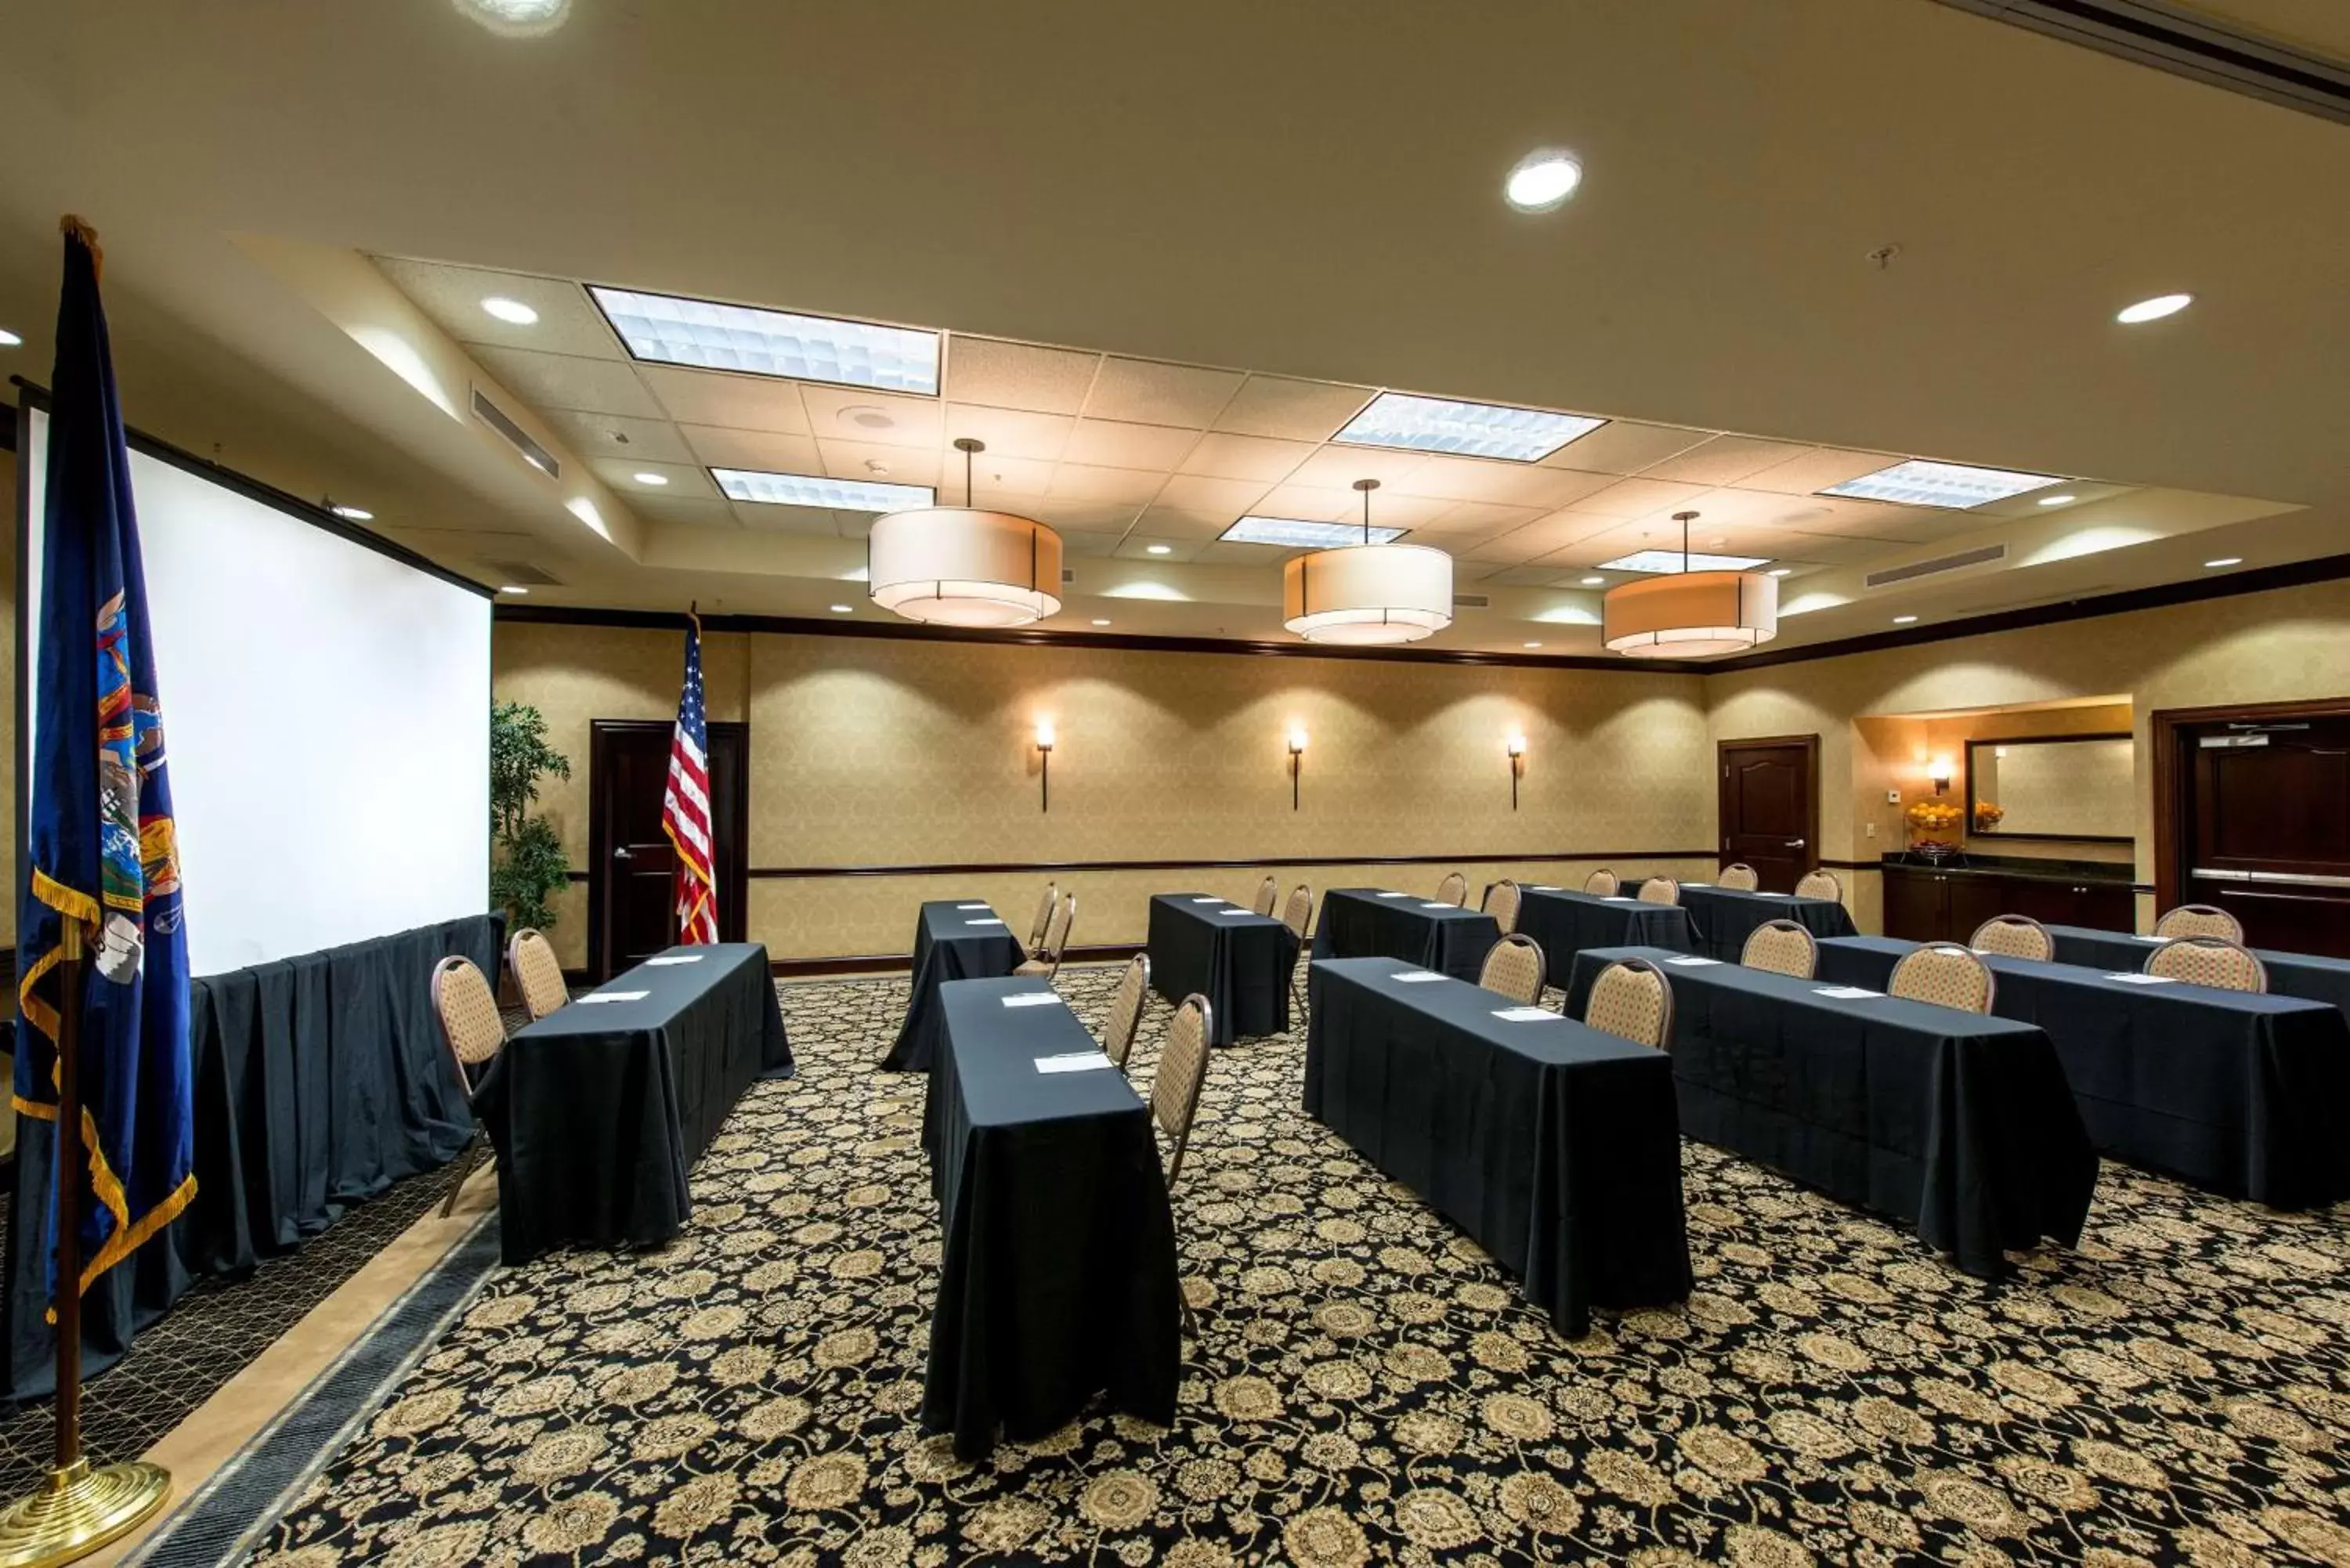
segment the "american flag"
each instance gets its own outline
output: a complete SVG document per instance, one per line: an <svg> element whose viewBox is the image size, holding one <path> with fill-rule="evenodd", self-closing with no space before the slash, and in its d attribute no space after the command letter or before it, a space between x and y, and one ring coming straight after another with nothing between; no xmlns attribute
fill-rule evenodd
<svg viewBox="0 0 2350 1568"><path fill-rule="evenodd" d="M719 940L709 796L706 715L702 672L699 619L690 612L683 680L662 811L661 826L676 849L676 906L680 943L716 943Z"/></svg>

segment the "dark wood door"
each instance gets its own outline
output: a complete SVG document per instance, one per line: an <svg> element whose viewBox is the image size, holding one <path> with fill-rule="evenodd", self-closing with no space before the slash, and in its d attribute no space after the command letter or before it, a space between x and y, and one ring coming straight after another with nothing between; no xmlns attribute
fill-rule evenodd
<svg viewBox="0 0 2350 1568"><path fill-rule="evenodd" d="M2183 840L2177 900L2215 905L2236 914L2251 946L2350 957L2350 711L2196 723L2178 732L2175 754L2180 774L2177 830Z"/></svg>
<svg viewBox="0 0 2350 1568"><path fill-rule="evenodd" d="M1720 742L1719 816L1721 833L1721 865L1742 862L1756 869L1762 891L1791 892L1801 877L1818 865L1817 735Z"/></svg>
<svg viewBox="0 0 2350 1568"><path fill-rule="evenodd" d="M590 960L599 978L608 978L674 944L677 928L674 896L675 851L660 826L674 725L665 721L598 721L591 728ZM718 882L720 933L726 941L743 940L747 867L747 730L738 722L708 724L714 858Z"/></svg>

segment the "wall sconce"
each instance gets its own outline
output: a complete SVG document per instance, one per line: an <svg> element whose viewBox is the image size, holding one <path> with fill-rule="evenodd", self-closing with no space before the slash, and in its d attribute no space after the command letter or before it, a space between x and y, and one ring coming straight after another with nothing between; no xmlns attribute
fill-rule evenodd
<svg viewBox="0 0 2350 1568"><path fill-rule="evenodd" d="M1952 777L1953 768L1950 759L1947 755L1935 757L1929 766L1929 776L1938 795L1947 793Z"/></svg>
<svg viewBox="0 0 2350 1568"><path fill-rule="evenodd" d="M1055 742L1055 731L1051 719L1038 719L1035 727L1035 745L1040 756L1040 805L1043 811L1049 812L1049 760Z"/></svg>
<svg viewBox="0 0 2350 1568"><path fill-rule="evenodd" d="M1511 769L1513 811L1517 811L1519 804L1519 782L1523 776L1527 742L1524 734L1513 732L1507 737L1506 747Z"/></svg>
<svg viewBox="0 0 2350 1568"><path fill-rule="evenodd" d="M1287 745L1293 785L1293 811L1299 808L1299 782L1302 772L1302 759L1307 745L1307 733L1301 726L1291 726L1287 739Z"/></svg>

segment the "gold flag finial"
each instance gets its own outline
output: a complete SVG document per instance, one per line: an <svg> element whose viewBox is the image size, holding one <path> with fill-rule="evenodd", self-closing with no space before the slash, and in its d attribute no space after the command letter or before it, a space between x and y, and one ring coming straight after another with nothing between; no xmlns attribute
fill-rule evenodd
<svg viewBox="0 0 2350 1568"><path fill-rule="evenodd" d="M102 276L103 253L96 230L84 220L76 215L68 213L62 216L60 223L61 232L70 237L78 240L91 254L94 275Z"/></svg>

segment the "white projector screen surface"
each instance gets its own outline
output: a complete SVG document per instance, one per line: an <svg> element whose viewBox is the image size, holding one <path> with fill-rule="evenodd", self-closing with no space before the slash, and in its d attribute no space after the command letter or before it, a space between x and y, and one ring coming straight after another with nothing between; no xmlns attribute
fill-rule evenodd
<svg viewBox="0 0 2350 1568"><path fill-rule="evenodd" d="M180 842L192 973L207 976L484 911L487 902L491 607L487 597L135 448L129 460L143 554L169 773ZM29 499L24 524L26 601L20 623L20 680L35 681L47 418L36 409L20 461ZM24 754L29 758L40 695L29 691ZM20 776L19 809L29 810L29 781Z"/></svg>

